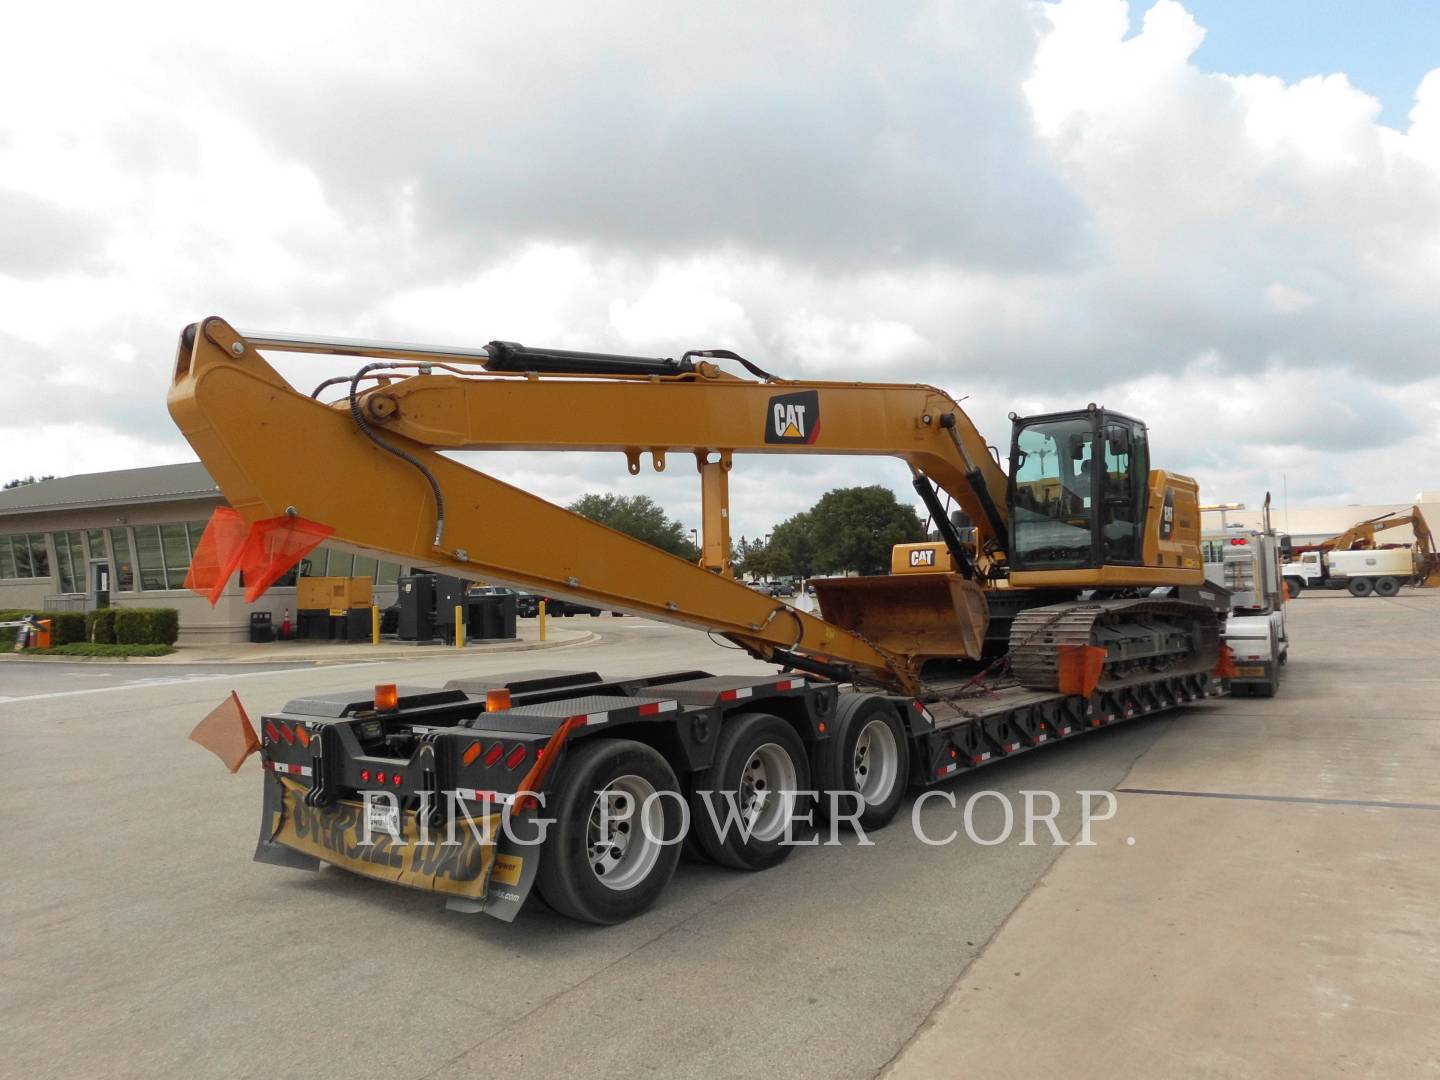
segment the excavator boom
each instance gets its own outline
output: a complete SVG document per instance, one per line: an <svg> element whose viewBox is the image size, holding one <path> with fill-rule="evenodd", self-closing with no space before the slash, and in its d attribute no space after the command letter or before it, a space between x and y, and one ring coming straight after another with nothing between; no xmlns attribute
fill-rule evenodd
<svg viewBox="0 0 1440 1080"><path fill-rule="evenodd" d="M618 362L556 378L525 369L525 363L594 361L594 355L507 349L458 350L241 333L211 317L182 334L169 401L172 416L233 507L248 523L289 514L324 523L345 544L399 555L415 565L652 616L723 634L762 658L832 669L916 692L920 665L931 656L979 656L985 627L985 599L978 582L951 575L952 610L927 620L884 618L888 598L875 596L862 621L843 627L761 595L734 580L728 560L728 476L736 453L819 453L898 456L951 495L975 519L982 546L1000 560L1006 543L1005 476L973 425L948 394L927 386L740 379L705 361ZM702 482L706 525L701 566L676 558L444 456L441 451L477 449L619 451L637 473L644 453L663 471L669 452L693 454ZM261 340L267 349L383 358L340 382L350 392L331 405L296 391L258 352ZM419 369L397 382L361 387L362 380ZM662 375L648 364L675 364Z"/></svg>

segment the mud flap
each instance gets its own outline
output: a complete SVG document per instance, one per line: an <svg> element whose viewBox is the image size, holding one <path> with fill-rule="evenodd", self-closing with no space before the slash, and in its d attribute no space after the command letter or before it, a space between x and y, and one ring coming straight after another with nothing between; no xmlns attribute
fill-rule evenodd
<svg viewBox="0 0 1440 1080"><path fill-rule="evenodd" d="M494 866L502 814L495 812L455 822L452 834L442 827L422 830L415 810L402 810L398 816L397 837L377 828L366 844L365 807L362 801L339 800L324 808L305 805L306 786L283 776L277 778L280 788L278 818L268 818L272 842L299 854L340 867L360 875L416 889L475 900L485 898ZM509 872L519 881L520 867Z"/></svg>
<svg viewBox="0 0 1440 1080"><path fill-rule="evenodd" d="M254 855L254 861L296 869L318 871L320 863L318 858L295 851L275 841L274 836L279 829L283 807L283 790L279 777L267 771L263 776L263 803L259 837Z"/></svg>
<svg viewBox="0 0 1440 1080"><path fill-rule="evenodd" d="M482 913L506 922L513 922L523 907L534 885L541 853L540 844L520 844L503 830L498 843L486 895L480 900L451 896L446 899L446 910L469 914ZM529 811L510 822L510 830L518 837L529 838L532 834L533 816Z"/></svg>

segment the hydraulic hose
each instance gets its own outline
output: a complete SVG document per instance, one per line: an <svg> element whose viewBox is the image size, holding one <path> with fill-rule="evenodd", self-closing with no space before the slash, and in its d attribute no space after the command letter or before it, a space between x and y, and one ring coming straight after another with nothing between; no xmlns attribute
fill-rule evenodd
<svg viewBox="0 0 1440 1080"><path fill-rule="evenodd" d="M439 548L443 536L445 515L443 494L436 478L424 463L408 452L384 441L370 426L365 418L357 396L359 382L371 372L397 366L388 362L375 362L362 367L349 379L349 403L351 415L357 426L375 445L415 467L425 478L431 487L436 505L436 519L433 546Z"/></svg>

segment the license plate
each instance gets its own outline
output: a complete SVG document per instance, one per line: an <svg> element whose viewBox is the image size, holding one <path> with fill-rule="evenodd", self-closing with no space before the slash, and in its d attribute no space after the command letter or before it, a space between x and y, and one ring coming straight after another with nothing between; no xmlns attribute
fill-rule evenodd
<svg viewBox="0 0 1440 1080"><path fill-rule="evenodd" d="M1263 678L1265 673L1263 665L1241 665L1236 667L1237 677L1246 677Z"/></svg>
<svg viewBox="0 0 1440 1080"><path fill-rule="evenodd" d="M399 836L399 805L389 805L388 800L372 799L367 808L367 823L372 836L382 834L393 836Z"/></svg>

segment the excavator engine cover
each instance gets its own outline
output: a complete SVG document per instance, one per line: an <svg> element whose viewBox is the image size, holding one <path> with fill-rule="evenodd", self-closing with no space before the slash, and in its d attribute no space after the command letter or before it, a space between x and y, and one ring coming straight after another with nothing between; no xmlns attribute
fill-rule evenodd
<svg viewBox="0 0 1440 1080"><path fill-rule="evenodd" d="M980 658L989 618L985 593L979 586L955 573L930 573L841 578L811 579L823 619L858 635L878 649L905 658L916 672L926 660Z"/></svg>

